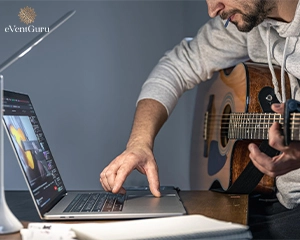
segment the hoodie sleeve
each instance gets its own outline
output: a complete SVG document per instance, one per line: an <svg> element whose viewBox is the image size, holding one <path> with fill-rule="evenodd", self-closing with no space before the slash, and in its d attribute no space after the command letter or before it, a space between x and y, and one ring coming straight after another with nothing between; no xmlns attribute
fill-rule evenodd
<svg viewBox="0 0 300 240"><path fill-rule="evenodd" d="M143 86L140 94L138 100L147 99L153 99L158 101L165 106L169 115L171 114L180 96L187 90L191 89L202 81L204 81L212 77L213 73L218 70L232 66L249 59L247 49L247 34L239 32L235 26L231 23L226 29L224 26L224 21L218 17L209 21L202 27L194 38L185 38L176 46L162 57L150 74Z"/></svg>

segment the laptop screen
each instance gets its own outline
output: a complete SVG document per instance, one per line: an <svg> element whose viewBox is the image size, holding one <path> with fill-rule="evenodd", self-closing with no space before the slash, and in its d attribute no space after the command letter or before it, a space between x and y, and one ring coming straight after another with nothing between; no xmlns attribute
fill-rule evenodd
<svg viewBox="0 0 300 240"><path fill-rule="evenodd" d="M53 158L40 124L28 95L6 91L4 91L3 101L4 113L4 121L7 132L16 154L31 192L35 199L36 204L42 213L44 213L57 201L66 193L65 187Z"/></svg>

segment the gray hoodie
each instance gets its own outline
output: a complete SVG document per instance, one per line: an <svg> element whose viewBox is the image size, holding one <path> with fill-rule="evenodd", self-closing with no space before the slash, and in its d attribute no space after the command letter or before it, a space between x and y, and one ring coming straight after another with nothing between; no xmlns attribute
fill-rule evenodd
<svg viewBox="0 0 300 240"><path fill-rule="evenodd" d="M149 77L143 86L138 100L150 98L158 101L166 107L168 114L171 114L180 96L187 90L192 88L201 82L211 78L215 71L233 66L241 62L249 60L261 63L268 63L271 73L273 73L273 69L272 64L282 66L282 77L285 70L288 74L291 87L292 98L300 100L300 93L299 84L297 79L300 79L300 41L299 37L300 33L300 1L299 1L294 19L291 23L286 23L270 19L267 19L261 24L248 33L239 32L232 23L225 29L223 20L217 17L207 22L199 31L193 39L185 39L173 49L165 54L151 73ZM276 178L277 196L280 202L288 208L294 208L300 201L300 169L298 169ZM278 92L278 82L274 74L272 74L275 92L280 102L285 102L285 92ZM286 81L283 77L279 81Z"/></svg>

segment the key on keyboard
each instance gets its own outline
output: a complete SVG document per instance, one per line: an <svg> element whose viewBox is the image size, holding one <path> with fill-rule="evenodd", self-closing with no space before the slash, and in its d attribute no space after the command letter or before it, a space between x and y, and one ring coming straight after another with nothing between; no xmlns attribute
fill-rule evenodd
<svg viewBox="0 0 300 240"><path fill-rule="evenodd" d="M125 199L125 195L109 193L86 193L84 194L78 194L73 200L67 207L64 211L65 212L103 212L118 211L122 211L123 205Z"/></svg>

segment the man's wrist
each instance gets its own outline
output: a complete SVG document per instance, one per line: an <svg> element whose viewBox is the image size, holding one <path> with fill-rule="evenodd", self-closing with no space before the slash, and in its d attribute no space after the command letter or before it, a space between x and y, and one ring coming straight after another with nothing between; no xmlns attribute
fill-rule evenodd
<svg viewBox="0 0 300 240"><path fill-rule="evenodd" d="M153 148L153 140L152 140L149 138L139 136L135 137L136 136L131 136L128 142L126 147L129 148L138 146L139 147L144 147L148 148L152 150Z"/></svg>

